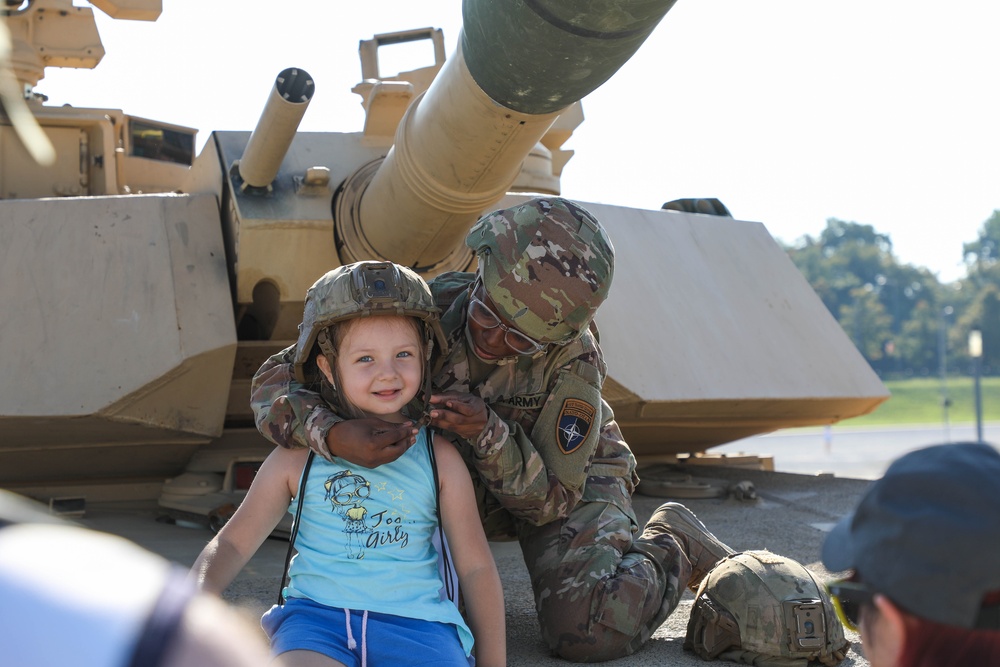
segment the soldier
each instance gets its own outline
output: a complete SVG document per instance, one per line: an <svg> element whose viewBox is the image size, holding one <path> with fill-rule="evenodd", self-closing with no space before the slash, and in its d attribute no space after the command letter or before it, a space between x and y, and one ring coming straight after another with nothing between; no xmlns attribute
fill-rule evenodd
<svg viewBox="0 0 1000 667"><path fill-rule="evenodd" d="M477 273L446 273L431 281L449 351L437 361L430 423L451 432L473 474L483 522L490 539L518 538L530 575L543 637L556 654L573 661L606 660L634 653L676 607L685 587L694 589L717 561L732 553L684 506L670 502L658 509L640 535L631 500L636 483L635 460L601 394L606 368L592 319L611 286L614 249L603 227L588 211L565 199L543 197L485 215L469 232L465 243L478 254ZM252 402L259 431L281 447L308 446L326 458L331 453L369 467L395 458L410 445L416 429L363 420L344 421L325 407L317 385L303 385L293 378L293 347L267 360L254 378Z"/></svg>

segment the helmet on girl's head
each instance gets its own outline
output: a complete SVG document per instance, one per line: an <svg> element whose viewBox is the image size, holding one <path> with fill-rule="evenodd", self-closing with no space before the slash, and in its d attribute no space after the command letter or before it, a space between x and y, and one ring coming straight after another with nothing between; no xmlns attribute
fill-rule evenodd
<svg viewBox="0 0 1000 667"><path fill-rule="evenodd" d="M598 308L607 296L613 277L614 250L607 233L593 215L575 203L558 197L539 197L510 208L492 212L480 219L467 235L466 243L477 255L480 275L487 293L502 315L526 335L540 342L566 343L586 330Z"/></svg>
<svg viewBox="0 0 1000 667"><path fill-rule="evenodd" d="M765 551L748 551L730 556L717 563L700 585L692 610L683 649L693 651L705 660L720 659L766 667L804 667L814 661L831 667L843 660L850 647L828 594L812 573L796 561Z"/></svg>
<svg viewBox="0 0 1000 667"><path fill-rule="evenodd" d="M444 336L439 323L440 310L435 304L429 288L423 279L409 268L386 262L365 261L339 267L322 276L308 291L305 300L303 321L300 325L293 364L295 377L301 382L309 382L315 378L307 378L306 364L314 355L316 346L328 347L325 337L326 329L333 324L355 318L379 315L393 315L415 317L422 321L427 355L429 360L434 340L444 349ZM324 350L328 355L333 351Z"/></svg>

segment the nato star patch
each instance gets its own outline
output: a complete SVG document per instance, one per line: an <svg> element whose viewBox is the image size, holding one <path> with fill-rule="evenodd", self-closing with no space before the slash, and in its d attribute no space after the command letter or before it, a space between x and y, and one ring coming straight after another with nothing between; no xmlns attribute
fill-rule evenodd
<svg viewBox="0 0 1000 667"><path fill-rule="evenodd" d="M557 440L561 451L565 454L569 454L576 450L585 440L593 424L596 410L592 405L583 400L572 398L566 398L563 404L557 422L556 430Z"/></svg>

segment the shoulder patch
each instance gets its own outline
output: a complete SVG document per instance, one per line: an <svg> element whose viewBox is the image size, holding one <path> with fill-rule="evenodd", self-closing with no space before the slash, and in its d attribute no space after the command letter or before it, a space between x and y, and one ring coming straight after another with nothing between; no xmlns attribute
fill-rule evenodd
<svg viewBox="0 0 1000 667"><path fill-rule="evenodd" d="M556 425L556 436L561 451L565 454L569 454L576 450L585 440L593 424L596 413L596 408L586 401L574 398L566 398L563 403Z"/></svg>

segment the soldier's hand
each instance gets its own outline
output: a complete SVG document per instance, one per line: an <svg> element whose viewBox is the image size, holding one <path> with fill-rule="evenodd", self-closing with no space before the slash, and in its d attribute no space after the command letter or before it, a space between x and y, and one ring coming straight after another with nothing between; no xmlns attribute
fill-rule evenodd
<svg viewBox="0 0 1000 667"><path fill-rule="evenodd" d="M477 439L485 428L489 418L489 410L482 398L469 394L454 392L447 392L432 395L430 401L433 407L430 412L431 424L436 427L452 432L466 439L473 440Z"/></svg>
<svg viewBox="0 0 1000 667"><path fill-rule="evenodd" d="M351 463L369 468L374 468L397 459L415 443L418 431L410 421L400 424L388 422L377 418L366 418L342 421L333 426L327 436L327 444L331 453Z"/></svg>

